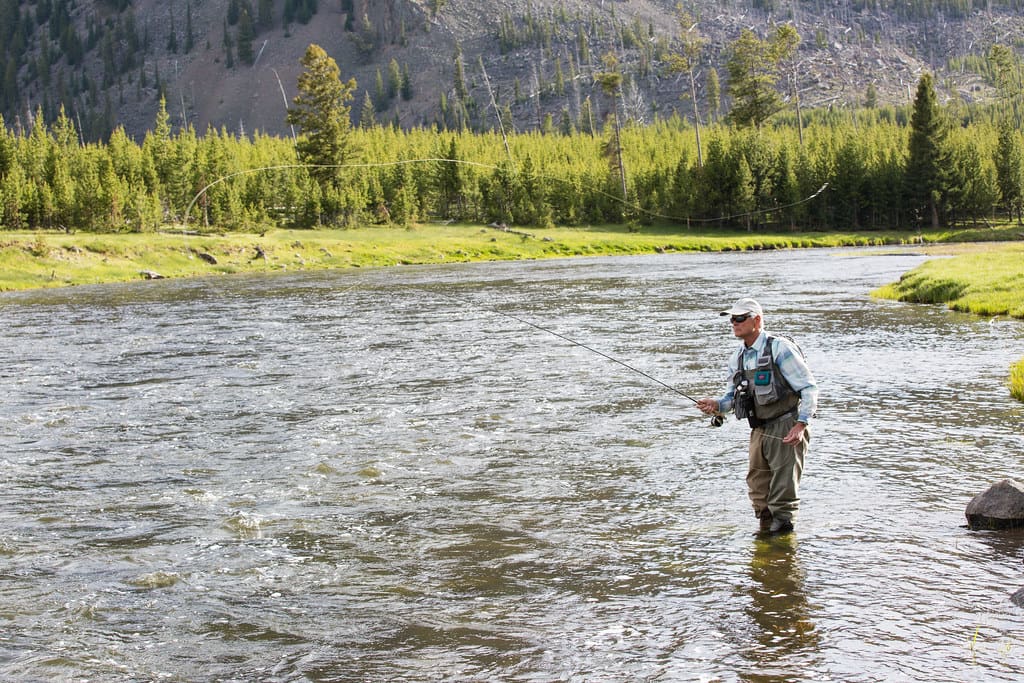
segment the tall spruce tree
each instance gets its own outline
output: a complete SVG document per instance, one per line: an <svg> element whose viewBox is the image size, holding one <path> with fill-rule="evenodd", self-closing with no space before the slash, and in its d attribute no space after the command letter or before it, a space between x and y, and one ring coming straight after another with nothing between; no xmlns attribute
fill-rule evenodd
<svg viewBox="0 0 1024 683"><path fill-rule="evenodd" d="M436 163L436 170L432 177L437 208L443 218L456 220L464 218L464 208L465 194L463 172L460 166L461 161L458 150L456 138L452 136L447 147L439 153L439 159Z"/></svg>
<svg viewBox="0 0 1024 683"><path fill-rule="evenodd" d="M948 156L946 147L947 141L948 125L938 104L931 74L926 73L920 78L913 106L907 163L905 168L904 187L909 209L918 224L928 223L933 228L938 228L942 222L941 211L946 191L944 167Z"/></svg>
<svg viewBox="0 0 1024 683"><path fill-rule="evenodd" d="M727 119L739 127L759 127L782 107L782 100L776 89L781 63L791 58L795 52L799 37L791 26L783 25L767 40L759 39L749 28L742 31L739 39L732 45L727 64L729 94L734 102Z"/></svg>
<svg viewBox="0 0 1024 683"><path fill-rule="evenodd" d="M324 189L336 186L338 176L337 167L345 162L352 151L350 132L350 109L347 103L352 99L357 84L354 78L342 83L340 79L340 70L335 60L318 44L310 44L300 62L304 68L298 79L298 92L287 115L287 122L299 128L300 136L296 144L300 160L313 166L311 173Z"/></svg>
<svg viewBox="0 0 1024 683"><path fill-rule="evenodd" d="M376 126L376 108L368 91L365 94L360 114L359 125L363 129L368 129Z"/></svg>
<svg viewBox="0 0 1024 683"><path fill-rule="evenodd" d="M1010 118L1006 117L1000 122L997 146L995 156L995 165L1002 206L1012 219L1015 215L1019 223L1023 221L1022 212L1024 208L1024 148L1021 143L1020 134L1015 128Z"/></svg>

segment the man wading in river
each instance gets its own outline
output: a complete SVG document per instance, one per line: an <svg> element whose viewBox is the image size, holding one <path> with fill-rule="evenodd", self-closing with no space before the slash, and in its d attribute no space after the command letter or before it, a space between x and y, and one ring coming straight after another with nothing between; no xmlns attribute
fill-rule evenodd
<svg viewBox="0 0 1024 683"><path fill-rule="evenodd" d="M786 339L772 336L763 329L763 310L754 299L742 298L720 315L729 316L734 336L742 340L744 344L732 354L729 361L730 377L726 393L721 399L703 398L696 402L698 408L706 414L715 415L733 411L738 419L747 419L752 429L749 448L748 494L760 523L760 531L772 534L784 534L793 530L793 520L799 505L799 483L810 438L807 424L816 411L818 388L798 346Z"/></svg>

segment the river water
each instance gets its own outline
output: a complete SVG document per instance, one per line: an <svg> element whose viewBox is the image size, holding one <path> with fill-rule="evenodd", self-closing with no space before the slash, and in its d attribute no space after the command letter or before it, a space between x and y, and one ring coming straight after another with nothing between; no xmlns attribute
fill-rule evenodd
<svg viewBox="0 0 1024 683"><path fill-rule="evenodd" d="M1018 680L1024 668L1024 611L1009 600L1024 583L1024 536L964 529L964 508L972 496L1003 478L1022 478L1024 406L1008 398L1007 367L1024 354L1024 324L952 313L944 308L871 300L867 293L925 260L911 251L811 250L498 263L141 283L0 296L0 463L0 679L14 681L763 681ZM746 425L733 421L713 430L687 400L637 373L521 321L533 323L602 351L694 397L720 393L734 340L716 310L749 293L763 301L769 328L799 339L823 392L794 535L761 539L744 492Z"/></svg>

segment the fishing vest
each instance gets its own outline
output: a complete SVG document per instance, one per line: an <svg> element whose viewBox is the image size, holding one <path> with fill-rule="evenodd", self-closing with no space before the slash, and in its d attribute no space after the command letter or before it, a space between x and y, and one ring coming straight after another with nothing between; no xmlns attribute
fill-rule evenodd
<svg viewBox="0 0 1024 683"><path fill-rule="evenodd" d="M755 369L745 370L743 361L745 353L741 351L732 378L733 385L735 389L733 406L737 419L747 419L749 424L753 428L774 420L788 413L797 411L800 401L800 395L794 391L779 369L774 357L773 351L774 337L767 336L764 348L758 356Z"/></svg>

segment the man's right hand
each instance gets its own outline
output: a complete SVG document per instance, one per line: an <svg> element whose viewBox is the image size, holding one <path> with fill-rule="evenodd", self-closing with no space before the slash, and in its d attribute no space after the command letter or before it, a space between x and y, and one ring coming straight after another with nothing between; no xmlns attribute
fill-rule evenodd
<svg viewBox="0 0 1024 683"><path fill-rule="evenodd" d="M718 407L719 405L717 400L712 398L703 398L696 401L696 405L704 414L711 415L718 413Z"/></svg>

